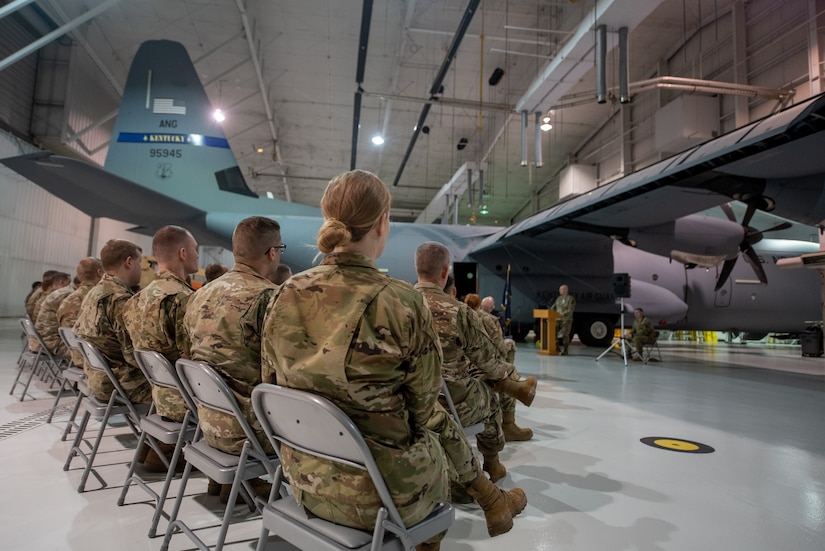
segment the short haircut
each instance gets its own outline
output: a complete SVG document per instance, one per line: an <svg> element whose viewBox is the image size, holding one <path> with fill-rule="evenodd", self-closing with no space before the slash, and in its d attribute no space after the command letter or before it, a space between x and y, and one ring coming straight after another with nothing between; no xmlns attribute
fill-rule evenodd
<svg viewBox="0 0 825 551"><path fill-rule="evenodd" d="M286 281L293 275L291 268L287 265L283 264L279 264L278 268L277 268L275 277L272 282L278 285L282 284Z"/></svg>
<svg viewBox="0 0 825 551"><path fill-rule="evenodd" d="M55 275L59 273L58 271L54 270L48 270L43 273L42 280L42 287L45 289L50 289Z"/></svg>
<svg viewBox="0 0 825 551"><path fill-rule="evenodd" d="M269 218L258 216L253 216L242 220L236 227L232 237L233 253L238 259L256 260L266 254L268 250L280 242L280 226L278 222Z"/></svg>
<svg viewBox="0 0 825 551"><path fill-rule="evenodd" d="M205 276L208 283L216 279L228 271L226 267L219 263L214 263L207 266L204 271Z"/></svg>
<svg viewBox="0 0 825 551"><path fill-rule="evenodd" d="M415 265L418 276L429 279L438 277L445 266L449 266L450 262L450 253L446 246L440 243L432 241L423 243L416 249L415 258Z"/></svg>
<svg viewBox="0 0 825 551"><path fill-rule="evenodd" d="M158 261L165 263L173 260L180 249L186 246L188 240L191 235L189 231L182 227L174 225L168 225L159 229L153 236L152 248L153 254Z"/></svg>
<svg viewBox="0 0 825 551"><path fill-rule="evenodd" d="M120 239L110 239L104 246L101 251L101 261L104 270L109 271L117 268L129 257L138 260L142 253L142 249L135 244L129 241Z"/></svg>
<svg viewBox="0 0 825 551"><path fill-rule="evenodd" d="M70 274L63 272L56 272L52 278L52 286L60 282L67 283L71 281L72 277Z"/></svg>
<svg viewBox="0 0 825 551"><path fill-rule="evenodd" d="M644 312L643 308L639 307L638 307L633 310L638 311L641 313L644 314Z"/></svg>
<svg viewBox="0 0 825 551"><path fill-rule="evenodd" d="M90 284L96 283L99 277L98 272L103 270L103 265L99 259L92 257L87 257L80 260L77 267L77 276L81 283Z"/></svg>
<svg viewBox="0 0 825 551"><path fill-rule="evenodd" d="M34 281L31 286L31 289L34 290L40 287L41 287L42 283L41 281Z"/></svg>

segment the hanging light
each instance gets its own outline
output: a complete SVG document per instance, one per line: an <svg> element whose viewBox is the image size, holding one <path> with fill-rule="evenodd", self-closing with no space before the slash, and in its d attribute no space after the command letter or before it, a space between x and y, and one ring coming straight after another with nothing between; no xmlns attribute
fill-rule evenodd
<svg viewBox="0 0 825 551"><path fill-rule="evenodd" d="M484 205L482 205L479 212L481 213L479 214L485 215L489 213L488 207L485 203Z"/></svg>
<svg viewBox="0 0 825 551"><path fill-rule="evenodd" d="M374 145L378 146L383 145L385 141L383 137L377 134L373 136L371 140Z"/></svg>
<svg viewBox="0 0 825 551"><path fill-rule="evenodd" d="M547 115L542 118L542 123L540 126L541 130L546 132L552 129L553 127L551 123L551 119L549 115Z"/></svg>
<svg viewBox="0 0 825 551"><path fill-rule="evenodd" d="M225 119L225 115L222 110L219 108L215 110L213 114L214 119L218 122L223 122Z"/></svg>

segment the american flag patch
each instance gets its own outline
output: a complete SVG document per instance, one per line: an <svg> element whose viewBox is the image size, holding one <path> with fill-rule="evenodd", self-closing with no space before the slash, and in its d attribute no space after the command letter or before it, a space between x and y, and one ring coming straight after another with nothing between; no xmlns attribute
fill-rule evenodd
<svg viewBox="0 0 825 551"><path fill-rule="evenodd" d="M186 115L186 109L185 105L175 105L175 100L171 99L155 98L153 104L153 113L158 114L163 114ZM177 103L183 103L182 101Z"/></svg>

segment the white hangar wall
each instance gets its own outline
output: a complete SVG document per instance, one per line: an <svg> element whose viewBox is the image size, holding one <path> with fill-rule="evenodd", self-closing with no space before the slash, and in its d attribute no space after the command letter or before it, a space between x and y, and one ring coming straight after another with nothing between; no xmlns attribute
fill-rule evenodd
<svg viewBox="0 0 825 551"><path fill-rule="evenodd" d="M78 260L90 254L97 257L101 248L108 239L119 238L131 240L143 248L146 253L151 252L151 238L128 231L129 225L107 219L96 219L94 226L90 217L5 167L0 165L0 283L0 317L16 317L25 315L23 300L30 289L33 281L40 280L44 270L55 269L74 275ZM0 132L0 158L35 152L35 148L4 132Z"/></svg>

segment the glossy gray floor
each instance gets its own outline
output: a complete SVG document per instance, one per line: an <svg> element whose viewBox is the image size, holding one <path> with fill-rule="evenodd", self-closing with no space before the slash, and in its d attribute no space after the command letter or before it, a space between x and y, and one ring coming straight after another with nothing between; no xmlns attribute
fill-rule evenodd
<svg viewBox="0 0 825 551"><path fill-rule="evenodd" d="M825 359L801 357L799 348L714 344L664 343L662 364L628 364L613 354L594 362L600 351L574 346L570 357L541 357L527 345L520 346L516 362L521 372L539 377L538 394L532 408L518 407L519 422L536 432L531 442L508 444L501 456L509 471L501 486L521 486L530 502L510 533L489 539L480 509L462 506L442 545L442 550L675 550L825 550ZM32 392L37 399L21 402L9 395L20 345L18 320L0 320L0 489L0 548L11 550L159 550L162 538L147 538L151 509L142 490L132 489L123 508L116 505L135 442L123 427L106 440L97 471L106 484L90 477L88 492L78 495L79 461L67 473L61 469L70 445L59 440L68 415L65 407L48 426L42 414L51 407L52 395L41 385ZM181 514L207 542L216 534L221 512L217 498L204 496L205 479L192 482ZM229 530L227 549L254 549L261 521L238 510L237 522ZM663 437L700 442L716 449L706 455L653 448L640 442L644 437ZM193 545L182 535L173 537L171 549L194 549ZM293 549L272 537L268 550Z"/></svg>

